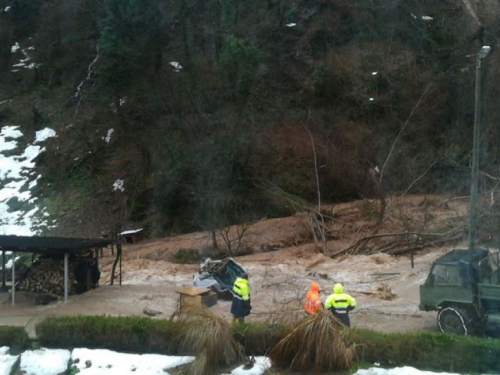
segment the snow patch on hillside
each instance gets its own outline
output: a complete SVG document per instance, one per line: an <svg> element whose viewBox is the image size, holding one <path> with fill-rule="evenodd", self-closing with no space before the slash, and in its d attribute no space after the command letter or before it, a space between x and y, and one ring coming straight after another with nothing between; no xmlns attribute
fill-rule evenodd
<svg viewBox="0 0 500 375"><path fill-rule="evenodd" d="M35 158L46 149L40 145L50 138L58 136L53 129L46 128L36 132L33 144L27 144L24 148L19 145L23 134L18 126L3 126L0 131L0 235L31 235L35 233L33 227L36 221L35 214L41 209L36 204L36 197L32 197L32 190L41 176L34 173L35 163Z"/></svg>

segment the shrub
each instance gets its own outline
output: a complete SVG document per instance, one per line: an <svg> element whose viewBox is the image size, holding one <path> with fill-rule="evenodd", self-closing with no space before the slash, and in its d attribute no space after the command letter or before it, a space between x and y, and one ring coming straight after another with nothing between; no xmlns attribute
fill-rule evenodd
<svg viewBox="0 0 500 375"><path fill-rule="evenodd" d="M194 264L199 263L202 258L199 253L198 250L194 249L188 249L180 248L174 255L170 257L170 261L174 263L187 264Z"/></svg>
<svg viewBox="0 0 500 375"><path fill-rule="evenodd" d="M28 347L30 342L29 338L24 328L25 327L4 326L0 326L0 346L6 346L10 347L10 353L18 353L22 351Z"/></svg>
<svg viewBox="0 0 500 375"><path fill-rule="evenodd" d="M232 327L235 338L244 348L245 353L248 355L267 355L270 348L275 346L279 341L289 333L291 329L290 326L283 324L271 324L263 322L258 323L248 323L235 325Z"/></svg>
<svg viewBox="0 0 500 375"><path fill-rule="evenodd" d="M317 372L348 369L352 366L355 355L355 344L346 344L346 337L348 332L342 328L341 322L328 311L320 311L317 313L306 317L296 324L292 331L287 335L270 351L269 355L275 365L294 371L301 371L313 368Z"/></svg>
<svg viewBox="0 0 500 375"><path fill-rule="evenodd" d="M182 323L165 320L155 320L145 317L118 317L96 316L73 316L71 317L52 317L43 321L36 326L37 335L42 345L50 347L67 348L81 347L96 348L105 348L118 351L144 353L158 353L179 354L179 333L182 328Z"/></svg>
<svg viewBox="0 0 500 375"><path fill-rule="evenodd" d="M358 360L369 363L379 362L383 366L413 366L417 368L440 371L466 373L471 372L482 373L500 371L500 342L496 340L474 337L450 335L434 332L416 332L387 334L363 329L350 329L348 337L349 341L357 344Z"/></svg>
<svg viewBox="0 0 500 375"><path fill-rule="evenodd" d="M192 310L184 312L181 317L185 329L182 335L181 344L181 351L194 351L196 358L194 362L189 366L191 375L199 375L212 374L220 367L226 367L235 363L243 358L243 348L239 342L235 339L230 324L220 316L213 313L206 308L193 308Z"/></svg>

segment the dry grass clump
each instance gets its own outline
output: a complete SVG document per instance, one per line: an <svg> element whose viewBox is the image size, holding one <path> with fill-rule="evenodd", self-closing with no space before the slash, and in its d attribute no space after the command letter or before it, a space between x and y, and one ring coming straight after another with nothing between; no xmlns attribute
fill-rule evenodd
<svg viewBox="0 0 500 375"><path fill-rule="evenodd" d="M376 287L377 288L373 291L373 295L374 295L381 299L386 300L391 300L395 298L396 294L392 292L392 290L390 286L384 283L383 283Z"/></svg>
<svg viewBox="0 0 500 375"><path fill-rule="evenodd" d="M385 264L390 262L391 260L391 256L387 254L376 254L372 256L373 261L377 264Z"/></svg>
<svg viewBox="0 0 500 375"><path fill-rule="evenodd" d="M286 324L291 325L296 323L301 320L304 316L304 309L301 305L299 308L293 307L287 310L286 308L278 308L274 310L266 311L254 314L256 316L260 319L272 325L275 324Z"/></svg>
<svg viewBox="0 0 500 375"><path fill-rule="evenodd" d="M341 329L342 325L329 311L321 311L305 318L296 325L293 330L271 349L269 356L273 362L273 365L282 368L286 368L291 371L300 371L313 369L317 372L324 372L348 369L352 364L355 353L355 345L346 345L345 340L347 334L345 330Z"/></svg>
<svg viewBox="0 0 500 375"><path fill-rule="evenodd" d="M180 349L184 352L193 353L196 357L195 361L190 365L189 372L190 375L201 375L214 374L216 369L229 366L243 359L243 347L234 338L229 324L221 317L202 307L196 307L191 309L185 309L179 317L180 321L184 322L186 327L182 334Z"/></svg>

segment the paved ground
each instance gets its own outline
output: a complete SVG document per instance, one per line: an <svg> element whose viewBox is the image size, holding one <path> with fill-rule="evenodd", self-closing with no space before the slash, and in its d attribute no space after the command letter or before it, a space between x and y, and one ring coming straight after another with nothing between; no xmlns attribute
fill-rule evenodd
<svg viewBox="0 0 500 375"><path fill-rule="evenodd" d="M105 285L81 295L70 296L67 302L60 301L44 306L36 306L34 302L34 294L17 291L15 305L12 305L10 293L0 293L0 325L24 326L31 339L36 337L36 325L45 318L51 316L74 315L107 315L111 316L128 315L144 315L143 310L148 305L148 301L156 296L166 297L163 293L165 288L159 286L129 285L115 286ZM172 307L166 311L174 313L176 301L176 293L172 289L167 299L171 301Z"/></svg>

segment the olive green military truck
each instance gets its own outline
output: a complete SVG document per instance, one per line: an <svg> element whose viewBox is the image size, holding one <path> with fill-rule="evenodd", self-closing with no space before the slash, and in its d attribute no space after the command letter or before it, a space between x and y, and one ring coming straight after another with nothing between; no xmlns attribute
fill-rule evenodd
<svg viewBox="0 0 500 375"><path fill-rule="evenodd" d="M488 328L500 328L500 282L499 253L491 253L487 250L478 248L473 250L453 250L445 254L433 262L430 272L424 284L420 286L420 302L419 309L423 311L438 311L437 320L439 328L442 332L463 335L470 335L481 334Z"/></svg>

